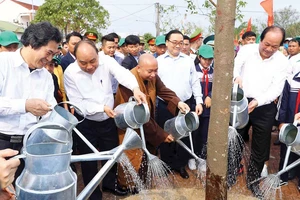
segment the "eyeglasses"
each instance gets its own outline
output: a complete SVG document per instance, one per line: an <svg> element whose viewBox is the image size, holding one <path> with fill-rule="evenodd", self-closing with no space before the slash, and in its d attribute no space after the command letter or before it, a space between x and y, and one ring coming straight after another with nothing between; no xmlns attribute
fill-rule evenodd
<svg viewBox="0 0 300 200"><path fill-rule="evenodd" d="M183 45L183 41L179 42L177 41L173 41L167 40L175 46L180 45L178 46L182 46Z"/></svg>

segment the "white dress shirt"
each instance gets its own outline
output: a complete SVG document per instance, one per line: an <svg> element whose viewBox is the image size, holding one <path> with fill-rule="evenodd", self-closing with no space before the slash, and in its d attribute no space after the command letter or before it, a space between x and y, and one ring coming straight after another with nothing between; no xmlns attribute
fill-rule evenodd
<svg viewBox="0 0 300 200"><path fill-rule="evenodd" d="M170 89L175 92L178 97L179 97L181 101L185 101L191 98L192 94L193 94L197 104L203 103L202 96L201 87L199 77L196 72L194 63L190 57L182 53L180 53L178 57L174 58L170 56L168 52L165 53L157 58L158 64L158 74L164 84Z"/></svg>
<svg viewBox="0 0 300 200"><path fill-rule="evenodd" d="M67 95L71 102L72 102L82 110L86 116L87 119L95 121L103 121L109 118L107 114L104 111L104 107L105 105L113 108L114 104L114 100L112 88L112 77L116 78L119 83L131 90L139 86L133 74L128 70L118 64L112 57L99 53L99 65L93 74L89 74L81 70L79 66L77 61L69 65L65 72L64 78L65 88Z"/></svg>
<svg viewBox="0 0 300 200"><path fill-rule="evenodd" d="M288 56L289 60L288 75L292 77L291 78L297 73L300 71L300 53L297 54L291 57L289 57Z"/></svg>
<svg viewBox="0 0 300 200"><path fill-rule="evenodd" d="M54 86L51 74L44 68L34 70L31 73L28 66L23 59L20 53L20 48L15 52L0 52L0 64L1 62L0 71L0 132L9 135L24 135L31 126L37 123L37 117L25 111L25 105L26 99L38 98L46 101L53 106L56 105L56 101L54 97Z"/></svg>
<svg viewBox="0 0 300 200"><path fill-rule="evenodd" d="M282 53L278 51L269 58L263 60L260 55L259 50L259 44L249 44L241 48L238 53L235 59L234 68L234 78L240 76L242 79L242 83L245 96L249 98L255 98L258 102L258 106L260 106L268 104L275 100L282 92L287 75L288 60Z"/></svg>

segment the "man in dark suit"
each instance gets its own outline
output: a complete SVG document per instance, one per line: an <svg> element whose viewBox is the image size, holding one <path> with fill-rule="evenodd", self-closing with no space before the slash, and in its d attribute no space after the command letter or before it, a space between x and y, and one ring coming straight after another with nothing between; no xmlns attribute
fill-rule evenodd
<svg viewBox="0 0 300 200"><path fill-rule="evenodd" d="M122 66L130 70L137 66L139 57L141 55L139 47L140 41L139 37L135 35L130 35L125 38L125 44L127 48L128 52L128 54L124 59L122 62Z"/></svg>
<svg viewBox="0 0 300 200"><path fill-rule="evenodd" d="M80 33L76 32L71 32L73 33L69 33L66 37L66 42L68 46L68 52L61 60L61 65L64 72L69 65L69 64L73 63L75 60L74 52L74 48L77 43L83 39L82 35Z"/></svg>

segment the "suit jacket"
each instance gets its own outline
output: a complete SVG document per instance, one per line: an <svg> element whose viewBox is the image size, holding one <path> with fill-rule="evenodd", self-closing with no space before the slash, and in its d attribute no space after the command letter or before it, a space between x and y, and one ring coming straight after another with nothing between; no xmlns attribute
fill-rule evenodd
<svg viewBox="0 0 300 200"><path fill-rule="evenodd" d="M127 55L129 56L126 56L122 62L122 63L121 65L127 69L131 70L131 69L135 68L138 64L135 58L130 54Z"/></svg>
<svg viewBox="0 0 300 200"><path fill-rule="evenodd" d="M75 62L75 60L69 51L61 60L61 64L60 64L63 70L64 72L65 70L70 64Z"/></svg>

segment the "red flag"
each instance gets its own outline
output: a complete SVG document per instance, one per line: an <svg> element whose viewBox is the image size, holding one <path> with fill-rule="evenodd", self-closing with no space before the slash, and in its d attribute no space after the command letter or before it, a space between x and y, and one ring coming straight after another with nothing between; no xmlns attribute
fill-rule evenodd
<svg viewBox="0 0 300 200"><path fill-rule="evenodd" d="M234 44L234 46L238 46L238 37L239 36L235 35Z"/></svg>
<svg viewBox="0 0 300 200"><path fill-rule="evenodd" d="M244 28L240 31L239 36L239 40L241 40L243 35L245 31Z"/></svg>
<svg viewBox="0 0 300 200"><path fill-rule="evenodd" d="M268 26L270 26L274 24L273 9L273 0L265 0L260 3L260 4L264 9L267 13L268 15Z"/></svg>
<svg viewBox="0 0 300 200"><path fill-rule="evenodd" d="M252 29L251 17L248 22L247 28L246 31L251 31Z"/></svg>

